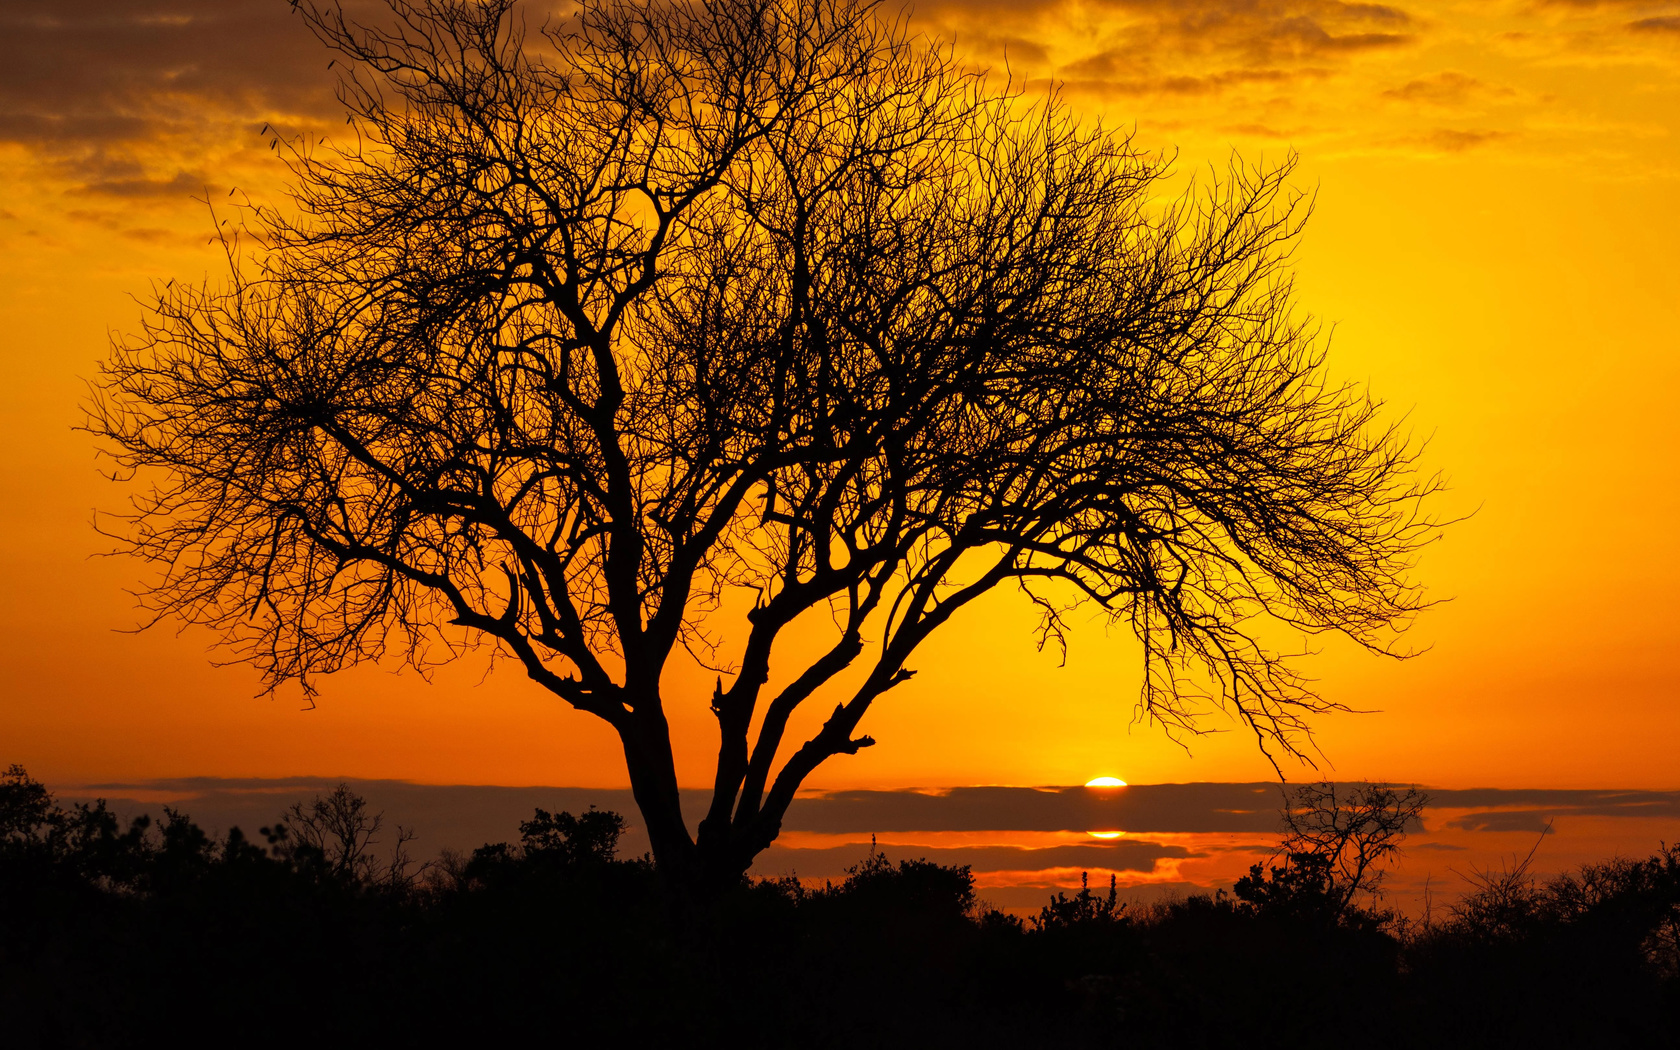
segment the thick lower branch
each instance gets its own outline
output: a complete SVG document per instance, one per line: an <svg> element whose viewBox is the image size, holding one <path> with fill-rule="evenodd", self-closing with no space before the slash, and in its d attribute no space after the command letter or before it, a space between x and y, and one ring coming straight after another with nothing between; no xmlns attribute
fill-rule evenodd
<svg viewBox="0 0 1680 1050"><path fill-rule="evenodd" d="M804 780L823 762L837 754L856 754L860 749L875 745L875 740L867 735L855 738L851 735L875 698L913 676L914 672L902 668L887 674L881 667L847 703L838 706L819 732L802 746L789 760L777 777L758 812L737 822L743 827L742 845L753 854L767 848L777 836L787 809Z"/></svg>
<svg viewBox="0 0 1680 1050"><path fill-rule="evenodd" d="M775 755L785 734L787 724L794 710L818 688L850 664L863 649L862 639L855 628L845 634L840 641L779 694L770 704L753 750L741 791L740 801L736 809L736 822L753 819L757 812Z"/></svg>

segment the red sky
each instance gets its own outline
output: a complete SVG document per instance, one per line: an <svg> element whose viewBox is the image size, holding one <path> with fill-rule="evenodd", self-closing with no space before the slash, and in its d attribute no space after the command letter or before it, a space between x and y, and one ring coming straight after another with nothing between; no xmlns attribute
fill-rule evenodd
<svg viewBox="0 0 1680 1050"><path fill-rule="evenodd" d="M1523 2L1346 4L1317 0L921 5L920 24L955 35L961 54L1040 86L1053 77L1090 116L1134 126L1141 144L1174 151L1186 175L1237 152L1253 161L1300 153L1297 183L1318 197L1297 261L1301 304L1334 327L1333 371L1366 384L1430 441L1426 465L1451 479L1437 513L1470 516L1426 553L1417 575L1445 604L1419 619L1410 640L1424 654L1400 664L1331 644L1304 665L1327 697L1374 713L1321 719L1322 764L1331 774L1455 787L1680 788L1680 616L1680 505L1680 6L1670 3ZM71 428L110 331L133 329L149 282L215 275L208 208L234 189L278 201L283 177L257 130L266 119L330 134L335 121L326 56L277 0L113 0L94 9L16 0L0 17L0 354L0 422L9 454L0 465L0 758L61 784L189 776L361 776L437 783L623 785L619 747L603 725L566 710L513 672L469 659L426 682L368 667L323 682L315 711L290 692L263 699L249 670L211 667L210 637L165 628L130 636L136 563L91 557L105 545L89 526L93 508L120 507L124 489L99 477L91 438ZM1108 773L1136 783L1261 780L1273 775L1245 733L1221 731L1180 746L1131 716L1140 672L1136 643L1093 622L1075 634L1067 667L1034 649L1025 602L1003 594L954 623L915 661L919 677L875 706L863 728L881 744L819 770L816 787L1075 784ZM715 739L704 675L673 680L675 734L685 783L707 782Z"/></svg>

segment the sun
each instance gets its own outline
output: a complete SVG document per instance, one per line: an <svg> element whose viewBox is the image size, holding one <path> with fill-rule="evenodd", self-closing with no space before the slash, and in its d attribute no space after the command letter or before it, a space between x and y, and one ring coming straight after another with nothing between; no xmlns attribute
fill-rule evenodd
<svg viewBox="0 0 1680 1050"><path fill-rule="evenodd" d="M1105 840L1117 839L1124 834L1120 831L1088 831L1087 834L1092 837Z"/></svg>
<svg viewBox="0 0 1680 1050"><path fill-rule="evenodd" d="M1123 787L1127 786L1126 782L1118 778L1111 776L1100 776L1088 781L1084 786L1091 788L1102 788Z"/></svg>

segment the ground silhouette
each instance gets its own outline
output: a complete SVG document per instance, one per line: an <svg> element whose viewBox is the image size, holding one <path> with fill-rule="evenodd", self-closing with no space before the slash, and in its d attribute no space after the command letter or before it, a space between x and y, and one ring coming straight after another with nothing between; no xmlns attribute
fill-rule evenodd
<svg viewBox="0 0 1680 1050"><path fill-rule="evenodd" d="M234 831L214 840L177 812L121 825L100 802L62 809L16 766L0 782L0 1035L8 1047L117 1047L214 1040L240 1045L661 1045L811 1048L836 1047L1654 1047L1675 1045L1680 998L1680 847L1638 861L1616 860L1542 883L1520 868L1489 877L1441 918L1415 922L1346 901L1329 865L1313 879L1257 871L1238 891L1138 907L1120 900L1114 887L1056 895L1028 921L984 907L968 870L872 854L837 884L745 879L701 908L657 877L650 861L615 856L622 819L605 811L532 815L518 838L424 866L335 864L335 838L311 848L273 827L267 848Z"/></svg>

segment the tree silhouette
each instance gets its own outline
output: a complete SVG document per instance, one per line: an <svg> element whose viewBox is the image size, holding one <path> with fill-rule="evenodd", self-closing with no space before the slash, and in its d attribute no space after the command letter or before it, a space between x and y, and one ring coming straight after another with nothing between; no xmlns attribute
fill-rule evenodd
<svg viewBox="0 0 1680 1050"><path fill-rule="evenodd" d="M1376 912L1387 871L1399 858L1406 833L1418 826L1430 798L1421 789L1363 782L1341 784L1325 781L1285 789L1282 822L1285 833L1276 850L1284 865L1270 867L1269 877L1258 863L1233 886L1236 897L1261 912L1329 922L1381 922L1392 918L1392 913Z"/></svg>
<svg viewBox="0 0 1680 1050"><path fill-rule="evenodd" d="M289 805L275 824L261 829L276 857L296 867L353 884L398 887L410 885L416 877L408 871L412 862L407 847L417 836L413 829L398 825L389 861L382 861L373 853L384 825L383 813L371 811L367 800L341 781L331 792Z"/></svg>
<svg viewBox="0 0 1680 1050"><path fill-rule="evenodd" d="M616 729L658 864L687 881L731 881L774 839L797 787L823 761L873 744L858 726L874 701L907 678L917 645L986 591L1014 582L1043 613L1039 642L1061 644L1068 609L1094 605L1144 640L1143 712L1174 730L1193 731L1209 697L1253 729L1261 747L1296 751L1311 713L1327 708L1258 632L1267 618L1303 632L1338 631L1374 649L1422 602L1404 575L1431 525L1420 517L1412 451L1364 395L1326 380L1323 341L1293 307L1287 256L1308 210L1278 169L1241 167L1173 203L1156 200L1167 166L1122 135L1079 121L1054 93L1036 101L975 73L867 0L589 0L572 17L529 32L514 0L391 0L389 26L360 26L335 5L301 4L302 18L339 55L352 137L340 146L287 142L296 207L246 213L244 239L228 236L229 282L159 289L138 335L116 345L89 412L120 468L157 478L116 533L162 571L144 595L150 612L211 627L274 685L393 654L423 669L481 643L517 659L533 681ZM661 677L678 645L720 671L711 703L721 734L711 808L692 836L681 815ZM789 670L772 657L794 622L831 632L815 660ZM833 713L809 740L784 740L794 710L820 696ZM722 634L720 601L729 590L756 595L739 634Z"/></svg>

